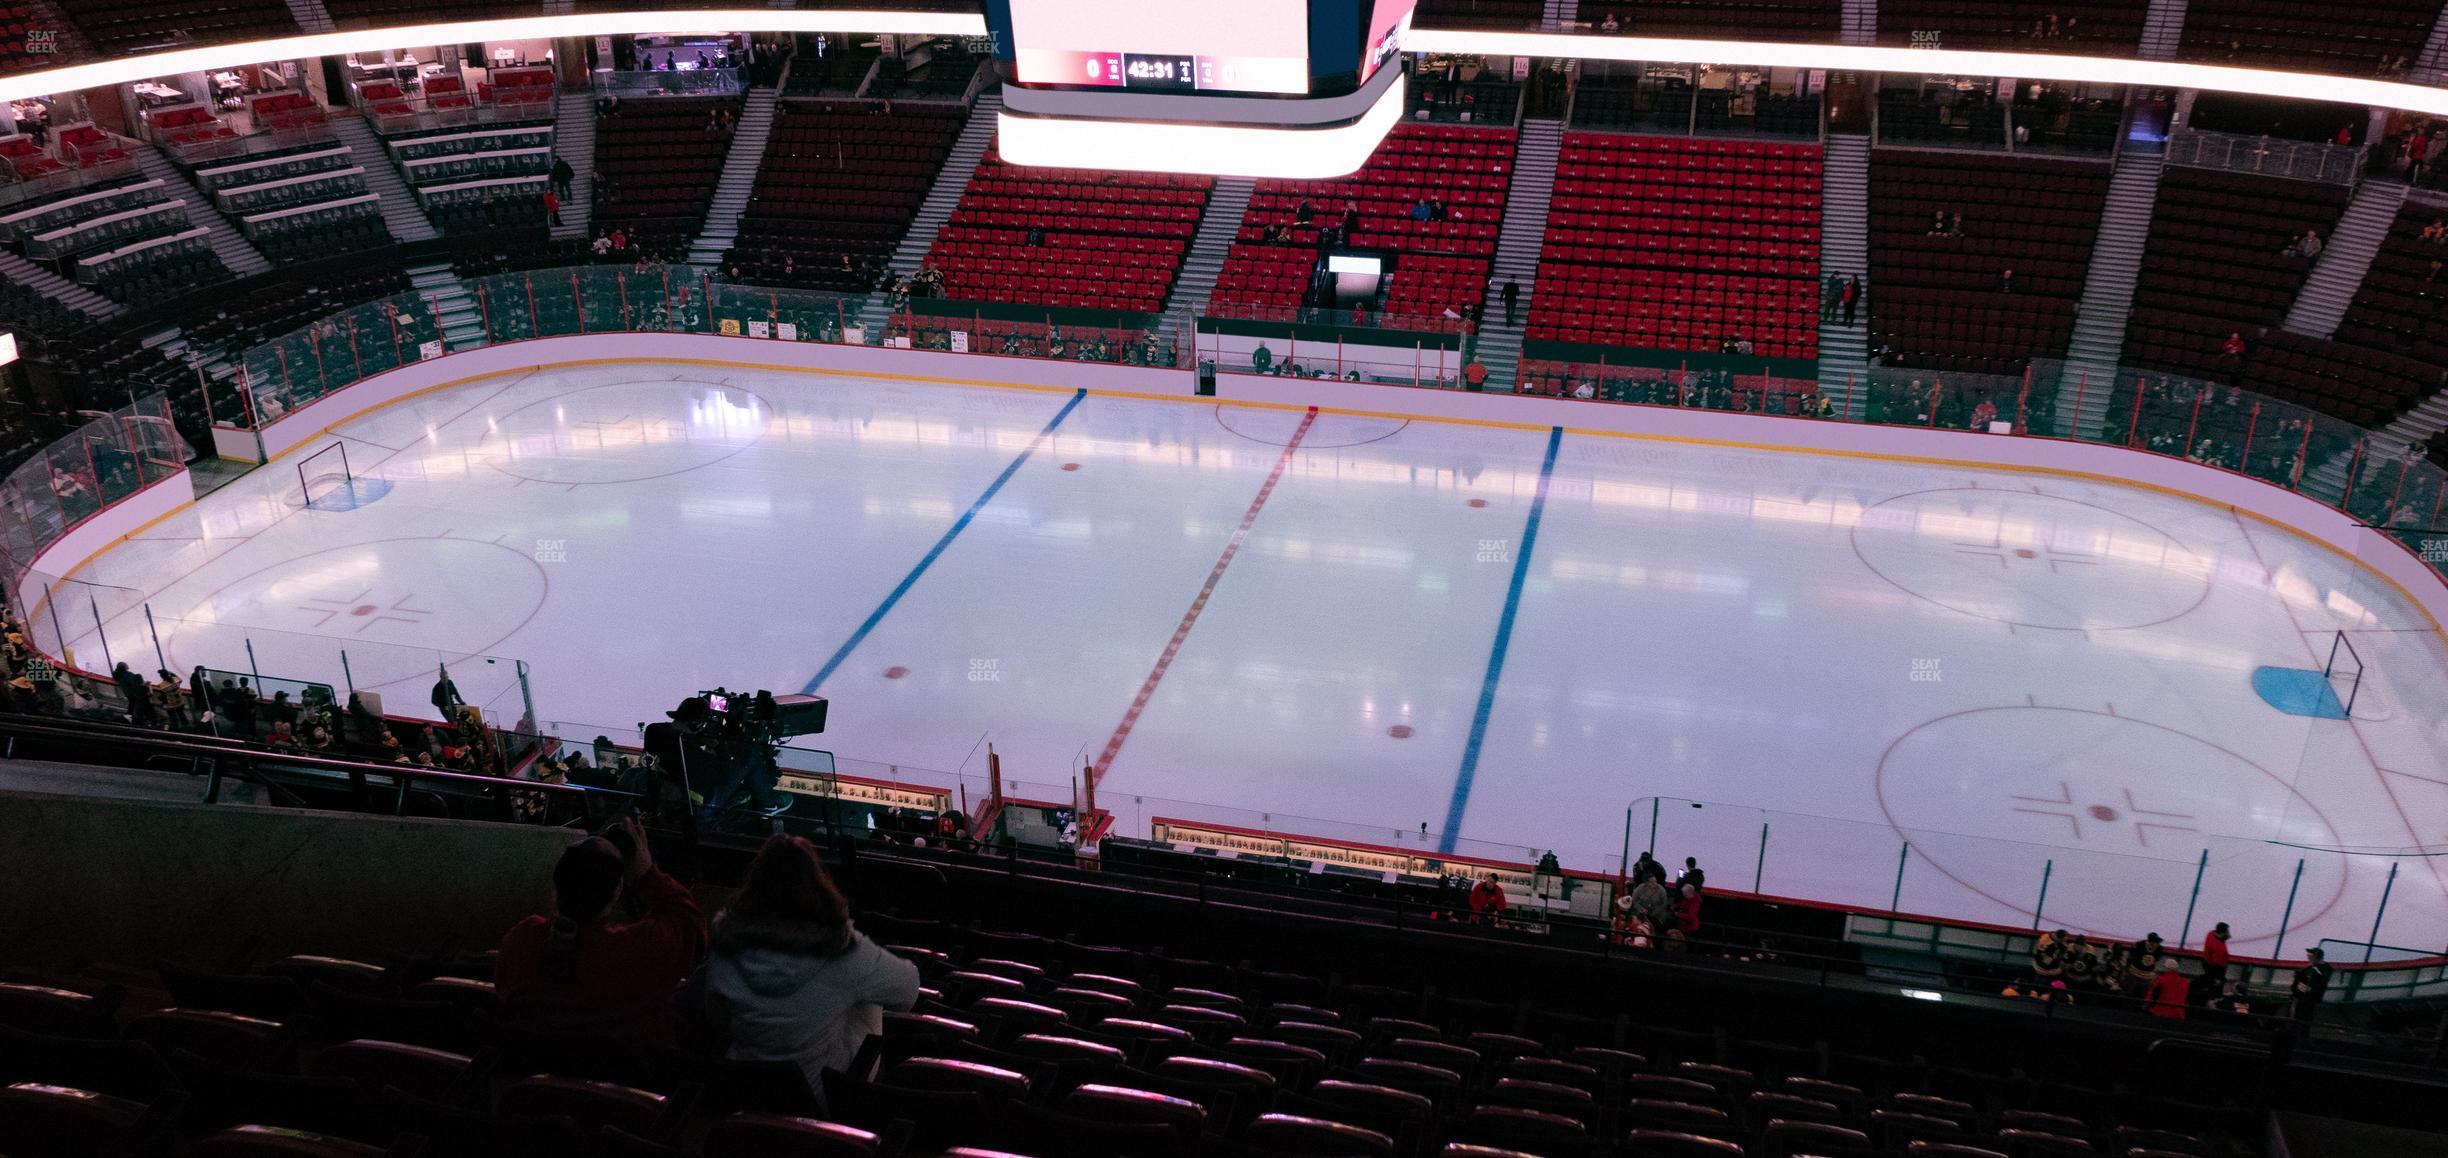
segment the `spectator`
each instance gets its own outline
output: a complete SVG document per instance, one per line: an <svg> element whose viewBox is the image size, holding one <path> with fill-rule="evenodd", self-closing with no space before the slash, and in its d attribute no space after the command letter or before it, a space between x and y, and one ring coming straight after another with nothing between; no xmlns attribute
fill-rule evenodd
<svg viewBox="0 0 2448 1158"><path fill-rule="evenodd" d="M1841 298L1841 319L1843 324L1848 326L1855 323L1856 313L1863 290L1859 278L1855 276L1847 276Z"/></svg>
<svg viewBox="0 0 2448 1158"><path fill-rule="evenodd" d="M2126 973L2124 984L2130 996L2143 996L2155 985L2160 966L2166 960L2161 939L2155 932L2131 946L2126 958Z"/></svg>
<svg viewBox="0 0 2448 1158"><path fill-rule="evenodd" d="M2326 961L2323 950L2315 948L2308 951L2306 964L2295 972L2291 991L2291 1016L2300 1031L2307 1030L2316 1018L2324 994L2329 985L2333 969Z"/></svg>
<svg viewBox="0 0 2448 1158"><path fill-rule="evenodd" d="M512 1018L541 1028L669 1047L674 1037L670 1001L674 991L704 957L707 935L706 922L685 888L655 866L643 829L630 817L606 834L570 846L554 868L555 914L528 916L506 934L500 944L495 976L501 1007ZM622 898L631 898L643 914L635 923L615 919Z"/></svg>
<svg viewBox="0 0 2448 1158"><path fill-rule="evenodd" d="M2324 246L2316 229L2307 229L2303 234L2293 240L2282 252L2283 256L2305 259L2316 259Z"/></svg>
<svg viewBox="0 0 2448 1158"><path fill-rule="evenodd" d="M221 694L217 698L217 710L225 719L234 733L241 738L252 739L256 734L259 699L256 692L245 677L239 677L234 682L225 680Z"/></svg>
<svg viewBox="0 0 2448 1158"><path fill-rule="evenodd" d="M2002 270L2000 275L1999 292L2010 295L2014 290L2014 272L2012 268L2007 268Z"/></svg>
<svg viewBox="0 0 2448 1158"><path fill-rule="evenodd" d="M553 162L550 182L552 191L565 198L571 195L574 182L574 170L565 159L556 156Z"/></svg>
<svg viewBox="0 0 2448 1158"><path fill-rule="evenodd" d="M1520 294L1520 287L1517 281L1509 275L1502 288L1500 295L1505 311L1505 321L1507 325L1514 324L1517 306Z"/></svg>
<svg viewBox="0 0 2448 1158"><path fill-rule="evenodd" d="M1045 244L1045 234L1042 227L1032 225L1025 232L1023 242L1025 248L1042 248Z"/></svg>
<svg viewBox="0 0 2448 1158"><path fill-rule="evenodd" d="M2179 969L2179 963L2171 958L2160 958L2155 968L2155 973L2143 993L2146 1000L2145 1011L2152 1016L2181 1020L2186 1019L2190 995L2190 985Z"/></svg>
<svg viewBox="0 0 2448 1158"><path fill-rule="evenodd" d="M1347 202L1347 206L1342 216L1340 226L1344 239L1349 240L1356 232L1360 223L1360 211L1356 201Z"/></svg>
<svg viewBox="0 0 2448 1158"><path fill-rule="evenodd" d="M187 708L187 697L175 672L165 669L159 669L160 681L151 688L154 704L162 719L163 726L173 730L186 730L190 724Z"/></svg>
<svg viewBox="0 0 2448 1158"><path fill-rule="evenodd" d="M1934 210L1932 223L1928 232L1928 236L1944 236L1947 232L1947 216L1945 210Z"/></svg>
<svg viewBox="0 0 2448 1158"><path fill-rule="evenodd" d="M2085 934L2076 934L2072 943L2067 947L2064 962L2064 979L2070 987L2085 987L2093 984L2097 981L2100 963L2096 947L2091 944Z"/></svg>
<svg viewBox="0 0 2448 1158"><path fill-rule="evenodd" d="M552 224L556 226L563 224L560 212L561 208L561 200L558 193L548 188L542 198L543 205Z"/></svg>
<svg viewBox="0 0 2448 1158"><path fill-rule="evenodd" d="M2246 351L2247 347L2239 332L2233 332L2222 342L2220 361L2222 368L2233 369L2237 367Z"/></svg>
<svg viewBox="0 0 2448 1158"><path fill-rule="evenodd" d="M1676 902L1658 875L1645 875L1640 877L1629 895L1631 916L1653 937L1660 936L1671 927L1675 917Z"/></svg>
<svg viewBox="0 0 2448 1158"><path fill-rule="evenodd" d="M1483 391L1489 373L1488 368L1481 362L1475 358L1463 367L1463 376L1466 389L1473 391Z"/></svg>
<svg viewBox="0 0 2448 1158"><path fill-rule="evenodd" d="M149 689L140 676L133 672L125 661L119 661L112 672L112 678L127 707L132 723L141 726L152 726L157 719Z"/></svg>
<svg viewBox="0 0 2448 1158"><path fill-rule="evenodd" d="M1695 884L1682 884L1676 891L1675 933L1686 940L1696 938L1700 924L1701 892Z"/></svg>
<svg viewBox="0 0 2448 1158"><path fill-rule="evenodd" d="M1663 882L1666 875L1664 866L1654 858L1650 851L1644 850L1633 866L1629 877L1635 882L1646 879L1653 879Z"/></svg>
<svg viewBox="0 0 2448 1158"><path fill-rule="evenodd" d="M1705 872L1697 866L1695 857L1686 857L1684 870L1676 879L1675 883L1678 889L1688 886L1696 890L1705 887Z"/></svg>
<svg viewBox="0 0 2448 1158"><path fill-rule="evenodd" d="M883 1031L882 1011L912 1009L920 991L917 966L874 944L852 926L848 904L827 873L813 846L803 838L778 834L767 841L753 863L739 897L715 921L705 981L709 1019L728 1034L732 1059L793 1062L801 1068L811 1091L822 1097L824 1071L845 1072L864 1040Z"/></svg>
<svg viewBox="0 0 2448 1158"><path fill-rule="evenodd" d="M1473 885L1468 896L1468 906L1474 922L1491 923L1500 918L1510 905L1505 891L1492 871Z"/></svg>
<svg viewBox="0 0 2448 1158"><path fill-rule="evenodd" d="M2031 969L2034 976L2044 983L2062 977L2069 945L2067 932L2061 928L2041 936L2036 940L2032 954Z"/></svg>
<svg viewBox="0 0 2448 1158"><path fill-rule="evenodd" d="M455 719L457 711L465 703L448 674L446 666L438 665L438 678L431 691L430 701L444 720Z"/></svg>
<svg viewBox="0 0 2448 1158"><path fill-rule="evenodd" d="M1834 321L1844 298L1845 279L1839 275L1830 272L1825 280L1820 318L1823 323Z"/></svg>

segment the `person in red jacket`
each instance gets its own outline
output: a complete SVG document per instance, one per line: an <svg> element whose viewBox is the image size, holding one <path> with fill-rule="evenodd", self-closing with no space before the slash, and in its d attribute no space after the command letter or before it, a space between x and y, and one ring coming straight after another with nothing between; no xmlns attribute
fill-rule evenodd
<svg viewBox="0 0 2448 1158"><path fill-rule="evenodd" d="M2172 958L2161 958L2157 972L2146 992L2146 1012L2152 1016L2179 1020L2186 1019L2190 987L2188 980L2179 970L2177 961Z"/></svg>
<svg viewBox="0 0 2448 1158"><path fill-rule="evenodd" d="M2221 921L2206 937L2202 954L2203 976L2191 989L2201 1002L2206 1003L2222 993L2231 956L2229 948L2229 926Z"/></svg>
<svg viewBox="0 0 2448 1158"><path fill-rule="evenodd" d="M1501 916L1510 905L1505 892L1494 874L1490 873L1473 885L1467 899L1473 921L1481 923L1491 923Z"/></svg>
<svg viewBox="0 0 2448 1158"><path fill-rule="evenodd" d="M494 978L500 1004L509 1017L526 1025L568 1033L667 1046L674 1042L670 1003L675 990L704 958L708 944L708 923L686 889L656 866L641 826L632 817L607 834L572 845L554 869L555 916L531 915L512 928L501 940ZM634 923L615 919L623 896L630 898L641 915Z"/></svg>

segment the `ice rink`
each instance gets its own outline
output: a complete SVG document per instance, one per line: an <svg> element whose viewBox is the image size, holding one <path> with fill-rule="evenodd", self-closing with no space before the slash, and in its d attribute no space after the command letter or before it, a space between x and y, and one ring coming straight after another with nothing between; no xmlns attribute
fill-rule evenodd
<svg viewBox="0 0 2448 1158"><path fill-rule="evenodd" d="M505 724L508 656L530 664L537 716L575 732L630 730L702 687L816 689L834 701L825 746L846 763L980 775L988 741L1013 779L1054 786L1091 763L1122 836L1168 815L1522 859L1551 848L1571 867L1613 872L1622 847L1702 860L1714 886L2026 926L2042 923L2128 938L2230 922L2240 953L2268 953L2287 913L2289 955L2324 938L2361 945L2389 892L2379 943L2437 950L2448 942L2448 824L2448 650L2436 626L2368 571L2294 533L2198 501L2068 477L1526 429L699 366L649 364L548 370L452 387L359 419L121 544L85 566L112 654L150 670L156 633L171 663L305 676L382 690L394 712L420 714L437 656ZM2315 688L2342 629L2363 669L2352 720L2289 714L2254 690L2257 669ZM339 441L368 501L350 511L303 508L299 462ZM100 667L91 625L63 630L85 666Z"/></svg>

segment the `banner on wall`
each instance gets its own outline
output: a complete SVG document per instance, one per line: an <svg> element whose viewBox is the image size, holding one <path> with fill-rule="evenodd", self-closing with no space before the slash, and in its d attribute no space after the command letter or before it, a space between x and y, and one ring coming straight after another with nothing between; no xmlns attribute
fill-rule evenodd
<svg viewBox="0 0 2448 1158"><path fill-rule="evenodd" d="M747 322L747 335L754 338L768 338L772 336L772 330L770 322L763 320L751 320Z"/></svg>
<svg viewBox="0 0 2448 1158"><path fill-rule="evenodd" d="M965 353L970 352L970 339L967 331L950 331L950 351L958 353Z"/></svg>
<svg viewBox="0 0 2448 1158"><path fill-rule="evenodd" d="M444 352L444 343L439 340L431 340L420 343L419 348L419 360L436 358L442 356Z"/></svg>
<svg viewBox="0 0 2448 1158"><path fill-rule="evenodd" d="M795 323L777 323L776 329L779 337L784 340L794 341L798 339L798 329Z"/></svg>

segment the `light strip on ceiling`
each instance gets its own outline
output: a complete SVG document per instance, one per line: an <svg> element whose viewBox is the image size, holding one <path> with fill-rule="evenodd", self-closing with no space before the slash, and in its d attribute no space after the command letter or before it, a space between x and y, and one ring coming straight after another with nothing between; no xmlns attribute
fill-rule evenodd
<svg viewBox="0 0 2448 1158"><path fill-rule="evenodd" d="M850 9L780 10L758 8L616 12L426 23L248 41L171 50L0 77L0 101L68 92L192 72L221 70L246 65L449 44L625 35L660 35L711 30L757 33L904 33L926 35L983 36L987 30L981 14Z"/></svg>
<svg viewBox="0 0 2448 1158"><path fill-rule="evenodd" d="M1414 29L1402 43L1405 51L1604 60L1785 67L1907 74L2015 78L2228 92L2391 108L2448 116L2448 90L2399 82L2222 65L2049 54L1820 44Z"/></svg>
<svg viewBox="0 0 2448 1158"><path fill-rule="evenodd" d="M1402 46L1408 51L1582 59L1770 66L1897 73L2011 77L2228 92L2375 106L2448 117L2448 90L2392 81L2218 65L2102 57L1805 43L1726 41L1413 28ZM736 32L899 33L982 37L986 24L979 14L850 9L792 10L750 8L617 12L444 22L296 36L171 50L0 77L0 100L11 100L245 65L431 45L612 35L651 35L714 29Z"/></svg>
<svg viewBox="0 0 2448 1158"><path fill-rule="evenodd" d="M1402 113L1406 88L1400 76L1353 122L1328 128L1309 128L1017 116L1005 109L998 117L998 154L1015 165L1316 179L1338 177L1359 170Z"/></svg>

